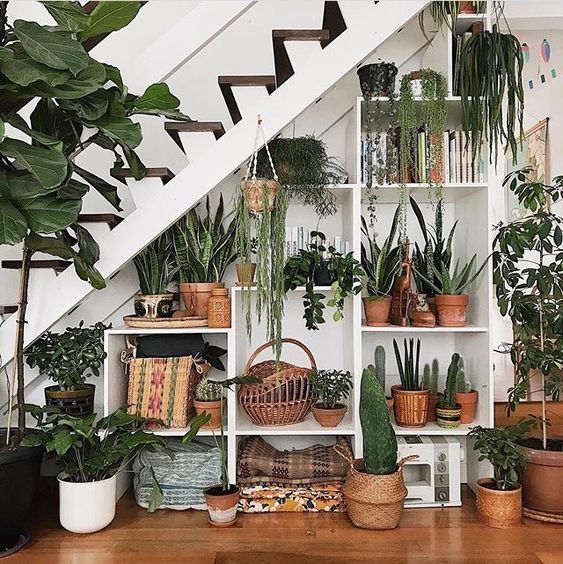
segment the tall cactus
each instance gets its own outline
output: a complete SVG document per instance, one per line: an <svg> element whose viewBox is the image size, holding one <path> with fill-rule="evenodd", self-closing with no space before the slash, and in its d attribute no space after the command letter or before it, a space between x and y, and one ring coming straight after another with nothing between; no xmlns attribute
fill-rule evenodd
<svg viewBox="0 0 563 564"><path fill-rule="evenodd" d="M438 391L439 371L439 364L438 359L433 359L432 363L431 374L431 382L430 389L432 395L437 395Z"/></svg>
<svg viewBox="0 0 563 564"><path fill-rule="evenodd" d="M385 474L391 474L396 471L398 450L397 441L394 430L391 424L384 391L374 371L364 368L361 383L360 405L359 409L363 438L363 447L365 466L365 471L370 474L380 475Z"/></svg>
<svg viewBox="0 0 563 564"><path fill-rule="evenodd" d="M445 391L441 403L442 406L452 408L456 406L455 395L457 388L457 382L459 366L460 356L458 353L454 353L451 358L451 361L448 370Z"/></svg>
<svg viewBox="0 0 563 564"><path fill-rule="evenodd" d="M471 387L471 382L466 379L464 367L464 362L463 357L460 357L459 365L458 369L457 386L457 391L462 393L466 393L471 391L472 385Z"/></svg>
<svg viewBox="0 0 563 564"><path fill-rule="evenodd" d="M374 360L375 372L376 376L384 391L385 391L386 387L386 369L385 371L386 357L385 348L379 344L375 349L374 356Z"/></svg>
<svg viewBox="0 0 563 564"><path fill-rule="evenodd" d="M427 362L424 366L423 371L423 389L427 389L430 390L431 388L431 371L430 366Z"/></svg>

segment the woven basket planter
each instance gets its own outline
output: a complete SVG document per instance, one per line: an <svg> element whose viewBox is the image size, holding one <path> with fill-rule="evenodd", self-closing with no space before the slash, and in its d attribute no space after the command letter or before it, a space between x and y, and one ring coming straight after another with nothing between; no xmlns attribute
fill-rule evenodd
<svg viewBox="0 0 563 564"><path fill-rule="evenodd" d="M250 179L241 181L241 187L245 194L249 210L254 213L258 213L264 211L267 201L267 206L270 211L273 211L275 197L280 186L277 180L260 178Z"/></svg>
<svg viewBox="0 0 563 564"><path fill-rule="evenodd" d="M520 524L522 519L522 489L520 485L517 490L500 490L490 487L493 483L491 479L487 478L482 478L477 481L477 508L478 518L480 522L488 526L496 528L508 528L516 526Z"/></svg>
<svg viewBox="0 0 563 564"><path fill-rule="evenodd" d="M396 422L398 426L416 428L425 426L428 418L429 390L404 391L400 386L394 384L391 389L394 400L394 413Z"/></svg>

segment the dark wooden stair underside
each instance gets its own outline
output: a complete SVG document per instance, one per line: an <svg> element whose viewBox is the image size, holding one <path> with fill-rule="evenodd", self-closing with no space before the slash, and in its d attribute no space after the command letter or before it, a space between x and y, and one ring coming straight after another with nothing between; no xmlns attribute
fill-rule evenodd
<svg viewBox="0 0 563 564"><path fill-rule="evenodd" d="M30 269L51 269L58 273L62 272L71 265L71 262L58 259L49 259L45 260L30 260ZM22 260L5 260L1 262L1 267L7 269L21 270L22 264Z"/></svg>
<svg viewBox="0 0 563 564"><path fill-rule="evenodd" d="M218 121L211 121L192 121L190 122L165 122L164 125L165 130L184 153L185 151L179 133L199 133L208 132L213 133L216 139L218 139L226 133L223 124Z"/></svg>
<svg viewBox="0 0 563 564"><path fill-rule="evenodd" d="M272 75L238 75L236 76L218 76L218 83L224 99L234 124L242 120L242 117L232 90L233 87L265 87L270 95L276 89L276 78Z"/></svg>
<svg viewBox="0 0 563 564"><path fill-rule="evenodd" d="M17 312L19 306L15 305L3 305L5 306L0 306L0 316L5 315L9 315Z"/></svg>
<svg viewBox="0 0 563 564"><path fill-rule="evenodd" d="M98 213L94 214L80 214L78 217L78 223L100 223L107 224L111 230L112 229L122 222L124 218L115 214L107 213Z"/></svg>
<svg viewBox="0 0 563 564"><path fill-rule="evenodd" d="M161 178L164 185L174 178L174 174L166 167L150 167L152 168L147 168L147 172L145 178ZM116 169L115 168L110 171L111 176L115 178L125 184L127 178L134 178L130 168L126 168Z"/></svg>
<svg viewBox="0 0 563 564"><path fill-rule="evenodd" d="M321 40L321 46L323 49L333 41L347 29L347 27L337 1L324 1L324 7L322 28L329 31L329 38Z"/></svg>

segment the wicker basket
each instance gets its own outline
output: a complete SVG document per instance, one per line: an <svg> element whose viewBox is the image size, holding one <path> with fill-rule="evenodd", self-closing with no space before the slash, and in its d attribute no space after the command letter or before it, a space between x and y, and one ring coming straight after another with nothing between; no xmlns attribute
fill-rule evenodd
<svg viewBox="0 0 563 564"><path fill-rule="evenodd" d="M259 384L242 384L239 389L239 401L241 406L253 423L262 426L280 426L289 425L301 422L311 410L314 401L309 376L316 367L314 358L310 350L303 344L297 340L285 337L281 342L294 344L302 349L307 355L312 368L299 367L283 361L268 360L253 365L254 360L263 351L274 344L273 340L261 346L250 356L244 369L244 373L262 380Z"/></svg>
<svg viewBox="0 0 563 564"><path fill-rule="evenodd" d="M393 385L391 389L394 400L394 413L397 426L416 428L425 426L427 422L429 399L429 390L424 390L408 391L402 390L401 386Z"/></svg>
<svg viewBox="0 0 563 564"><path fill-rule="evenodd" d="M404 500L407 495L407 490L404 484L403 472L402 468L406 461L417 458L417 455L406 457L400 460L397 465L397 470L394 474L382 475L368 474L362 471L364 467L363 459L352 460L347 453L342 452L336 444L335 450L349 461L350 466L343 490L343 494L346 502L349 517L352 523L359 528L383 530L396 528L400 521L404 506Z"/></svg>

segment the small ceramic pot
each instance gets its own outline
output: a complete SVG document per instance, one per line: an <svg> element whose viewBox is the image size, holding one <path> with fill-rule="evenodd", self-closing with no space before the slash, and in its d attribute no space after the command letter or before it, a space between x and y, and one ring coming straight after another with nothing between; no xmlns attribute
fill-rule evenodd
<svg viewBox="0 0 563 564"><path fill-rule="evenodd" d="M478 520L485 525L496 528L508 528L516 526L520 524L522 520L522 488L519 484L517 489L513 490L499 490L494 487L491 478L482 478L477 481L476 503Z"/></svg>
<svg viewBox="0 0 563 564"><path fill-rule="evenodd" d="M469 391L471 392L456 392L456 402L461 405L461 424L468 424L472 422L475 418L476 406L478 399L478 392L474 390Z"/></svg>
<svg viewBox="0 0 563 564"><path fill-rule="evenodd" d="M172 306L174 297L173 294L161 294L151 295L137 294L134 299L134 305L135 313L138 317L149 318L167 318L172 316Z"/></svg>
<svg viewBox="0 0 563 564"><path fill-rule="evenodd" d="M197 399L193 401L196 412L196 414L199 415L205 411L206 412L211 415L209 422L201 426L204 429L216 429L220 428L221 424L221 419L222 415L221 408L221 401L201 401ZM227 403L225 399L223 403Z"/></svg>
<svg viewBox="0 0 563 564"><path fill-rule="evenodd" d="M326 427L333 428L338 426L343 419L347 411L347 407L341 404L337 404L335 408L327 408L321 407L321 404L317 404L312 407L312 412L315 419L322 427Z"/></svg>
<svg viewBox="0 0 563 564"><path fill-rule="evenodd" d="M460 423L462 410L460 405L456 403L456 407L452 408L448 407L442 407L438 404L435 409L436 413L436 420L438 424L441 428L450 429L454 429L459 427Z"/></svg>
<svg viewBox="0 0 563 564"><path fill-rule="evenodd" d="M445 327L464 327L466 324L466 314L469 301L469 297L466 293L459 295L438 295L435 297L435 301L438 313L438 325Z"/></svg>
<svg viewBox="0 0 563 564"><path fill-rule="evenodd" d="M204 494L206 501L209 517L210 524L217 527L229 527L235 524L237 520L237 510L240 497L240 489L235 485L230 484L230 488L227 493L223 493L220 485L217 484L204 490Z"/></svg>
<svg viewBox="0 0 563 564"><path fill-rule="evenodd" d="M398 426L416 428L425 426L427 421L428 411L429 390L404 391L400 385L395 385L390 388L394 399L394 410L395 420Z"/></svg>
<svg viewBox="0 0 563 564"><path fill-rule="evenodd" d="M252 286L254 283L254 279L256 268L256 263L237 263L236 266L237 277L238 281L238 285L243 286Z"/></svg>
<svg viewBox="0 0 563 564"><path fill-rule="evenodd" d="M366 297L362 299L363 303L366 320L366 325L372 327L378 327L389 326L389 316L391 305L391 297L386 296L384 297Z"/></svg>

